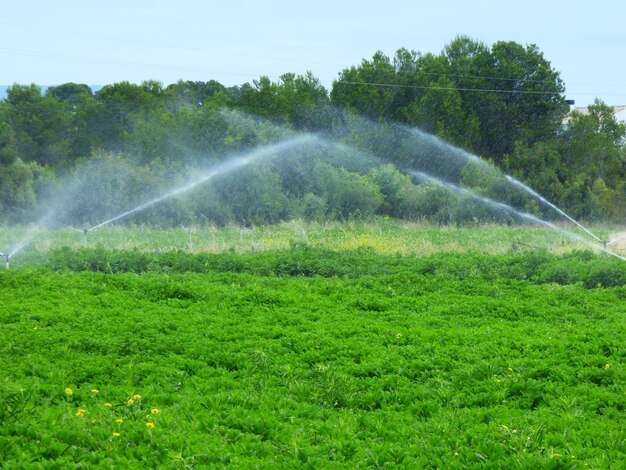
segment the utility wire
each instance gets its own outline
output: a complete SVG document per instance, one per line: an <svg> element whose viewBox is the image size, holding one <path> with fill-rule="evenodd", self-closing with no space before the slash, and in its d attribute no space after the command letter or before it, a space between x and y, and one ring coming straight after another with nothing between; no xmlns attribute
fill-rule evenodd
<svg viewBox="0 0 626 470"><path fill-rule="evenodd" d="M176 70L187 70L206 73L226 74L233 75L246 76L248 75L198 68L184 67L116 60L95 58L80 56L76 56L65 54L40 52L29 50L0 47L0 53L5 53L32 57L57 58L87 62L92 63L117 64L138 67L162 68ZM334 80L333 83L355 86L373 86L393 88L418 89L428 90L429 89L445 91L455 91L506 93L550 95L560 95L560 92L521 90L506 90L474 88L463 88L421 85L415 85L369 82L361 82L341 80ZM320 80L320 82L329 83L328 79L324 81Z"/></svg>
<svg viewBox="0 0 626 470"><path fill-rule="evenodd" d="M248 74L223 71L201 68L146 63L113 59L104 59L89 57L12 48L0 47L0 53L32 57L51 58L57 58L92 63L125 65L136 67L145 67L176 70L183 70L199 72L210 74L219 74L235 76L249 77ZM551 91L527 90L506 90L491 88L447 87L432 85L417 85L375 82L363 82L344 80L319 80L320 83L342 84L353 86L373 86L391 88L418 89L427 90L454 91L493 93L529 94L534 95L561 95L563 92ZM496 77L432 73L432 75L448 76L515 81L532 81L524 79L502 78ZM577 93L578 95L591 96L596 96L598 93ZM624 93L606 93L603 95L624 96Z"/></svg>
<svg viewBox="0 0 626 470"><path fill-rule="evenodd" d="M337 80L334 83L359 86L374 86L390 88L424 89L440 90L445 91L465 91L474 92L497 93L531 94L546 95L561 95L562 92L523 90L506 90L494 89L472 88L445 87L439 86L415 85L384 83L361 82Z"/></svg>

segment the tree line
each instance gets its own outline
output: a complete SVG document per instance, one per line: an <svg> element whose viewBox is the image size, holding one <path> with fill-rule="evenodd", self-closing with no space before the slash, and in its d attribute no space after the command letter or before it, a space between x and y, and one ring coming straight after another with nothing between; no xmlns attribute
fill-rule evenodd
<svg viewBox="0 0 626 470"><path fill-rule="evenodd" d="M407 165L432 165L435 157L410 141L408 129L421 129L489 162L488 176L472 166L450 170L431 168L438 176L539 215L546 210L529 200L520 201L514 190L496 185L493 174L510 173L579 219L621 220L626 214L626 126L616 121L611 108L599 100L589 107L589 113L568 115L564 83L537 46L502 41L489 46L466 37L457 37L435 55L400 48L392 58L380 52L341 72L328 91L314 75L286 73L275 82L264 76L240 86L227 87L215 81L182 81L166 86L156 81L114 83L94 92L85 84L68 83L47 88L44 94L37 85L12 85L0 105L0 219L25 222L69 181L78 182L84 204L68 210L66 222L88 224L181 182L189 170L297 133L314 132L379 158L387 165L366 166L329 159L330 150L319 151L324 155L292 157L290 166L279 160L255 168L254 172L236 172L187 196L150 209L152 220L168 223L201 220L221 224L232 221L249 224L273 222L294 217L319 218L364 217L377 214L412 219L426 218L446 223L481 220L506 220L511 217L470 201L437 185L417 181L400 170Z"/></svg>

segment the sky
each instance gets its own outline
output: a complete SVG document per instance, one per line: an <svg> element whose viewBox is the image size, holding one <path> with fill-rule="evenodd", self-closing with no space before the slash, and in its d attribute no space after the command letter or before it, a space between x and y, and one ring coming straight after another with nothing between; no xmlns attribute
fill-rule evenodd
<svg viewBox="0 0 626 470"><path fill-rule="evenodd" d="M437 54L458 35L465 35L489 45L499 41L515 41L523 45L536 44L566 85L566 98L575 100L575 106L586 106L598 98L611 105L626 105L626 1L532 0L512 2L487 0L459 1L359 1L319 0L315 2L230 0L136 0L97 2L66 0L21 0L2 2L0 20L0 85L22 84L55 85L72 82L98 86L124 81L139 83L145 80L157 80L166 85L181 80L205 81L216 80L227 86L249 83L265 74L275 81L286 72L303 74L310 70L328 90L342 70L370 58L379 50L392 58L398 48Z"/></svg>

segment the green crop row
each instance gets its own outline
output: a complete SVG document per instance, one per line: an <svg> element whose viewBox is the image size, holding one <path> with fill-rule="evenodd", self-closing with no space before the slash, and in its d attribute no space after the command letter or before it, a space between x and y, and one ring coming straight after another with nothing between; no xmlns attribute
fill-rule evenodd
<svg viewBox="0 0 626 470"><path fill-rule="evenodd" d="M42 254L33 253L20 263L27 266L44 266L55 271L94 271L108 273L132 272L137 273L151 272L182 273L186 272L207 273L236 272L262 276L311 276L351 278L374 275L428 274L440 279L472 280L476 279L493 281L499 279L528 280L534 283L581 284L586 288L599 287L626 287L626 263L618 259L589 252L574 252L558 256L541 250L507 255L463 254L450 254L442 253L424 257L384 256L367 249L352 251L338 251L311 248L307 246L295 246L288 250L278 250L237 254L232 252L192 254L181 252L149 253L136 250L128 251L111 251L101 248L73 250L67 247Z"/></svg>
<svg viewBox="0 0 626 470"><path fill-rule="evenodd" d="M60 468L123 467L202 468L210 467L335 468L402 466L409 468L623 468L626 463L625 289L598 276L622 276L625 268L611 260L585 253L558 257L544 253L521 256L438 255L424 259L380 256L370 252L337 253L297 247L289 252L207 255L61 250L29 261L33 267L0 271L0 364L0 459L6 467ZM570 285L556 285L547 273L568 273Z"/></svg>

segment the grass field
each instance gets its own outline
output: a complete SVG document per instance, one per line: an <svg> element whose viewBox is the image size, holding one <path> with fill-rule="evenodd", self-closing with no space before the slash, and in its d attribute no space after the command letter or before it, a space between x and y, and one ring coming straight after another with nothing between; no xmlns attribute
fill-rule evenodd
<svg viewBox="0 0 626 470"><path fill-rule="evenodd" d="M332 224L318 229L294 223L271 229L204 231L192 233L193 250L185 253L185 230L151 234L154 244L142 246L141 230L110 229L118 238L91 249L76 249L60 239L44 254L27 249L10 270L0 270L0 362L3 368L0 386L0 459L5 467L64 468L126 467L195 468L356 468L394 466L413 468L624 468L626 464L626 373L625 369L626 264L614 258L573 250L552 233L499 227L437 231L434 227ZM544 246L539 252L524 245L513 251L512 242Z"/></svg>
<svg viewBox="0 0 626 470"><path fill-rule="evenodd" d="M80 231L66 228L55 230L34 230L28 227L0 227L0 251L9 251L27 234L33 234L33 239L25 248L46 251L64 246L79 248L86 246L117 250L166 251L176 251L220 253L226 251L243 252L288 249L295 245L303 245L340 251L367 248L381 254L417 255L421 256L444 252L449 253L474 252L496 254L508 253L516 249L544 249L554 253L564 253L589 247L551 229L528 226L490 226L460 227L400 222L389 219L380 219L375 222L329 222L325 223L305 222L297 220L271 226L246 228L237 226L218 228L210 226L199 226L167 228L147 226L126 227L111 225L88 233L86 239ZM605 229L598 229L599 236L609 235Z"/></svg>

